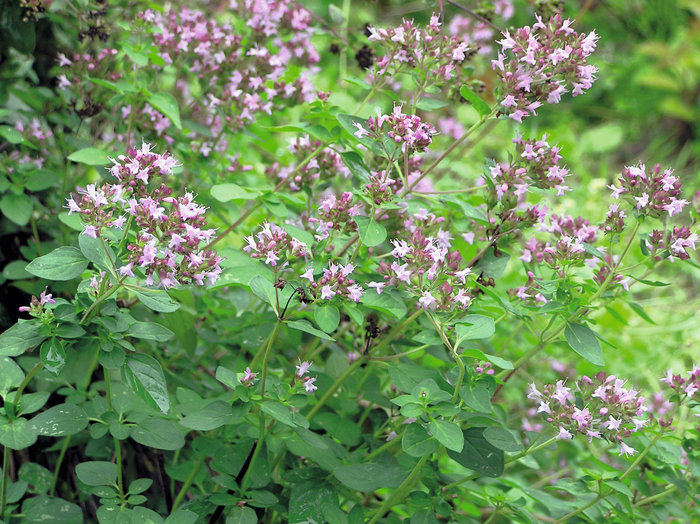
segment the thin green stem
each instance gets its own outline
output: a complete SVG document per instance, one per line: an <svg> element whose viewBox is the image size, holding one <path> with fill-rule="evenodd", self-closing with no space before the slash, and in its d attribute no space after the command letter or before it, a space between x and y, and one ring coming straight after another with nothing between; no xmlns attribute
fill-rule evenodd
<svg viewBox="0 0 700 524"><path fill-rule="evenodd" d="M433 315L429 313L428 317L430 320L436 331L441 338L444 344L449 350L459 369L459 373L457 381L455 385L452 401L455 404L459 398L460 389L464 379L466 368L464 363L453 346L449 341L442 328L433 317Z"/></svg>
<svg viewBox="0 0 700 524"><path fill-rule="evenodd" d="M345 370L326 391L324 394L309 412L306 416L307 420L311 420L326 403L336 392L351 373L365 362L367 361L367 357L361 357L349 365Z"/></svg>
<svg viewBox="0 0 700 524"><path fill-rule="evenodd" d="M53 496L56 488L58 477L59 471L60 469L72 437L70 434L69 436L65 437L54 470L51 486L49 491L49 495Z"/></svg>
<svg viewBox="0 0 700 524"><path fill-rule="evenodd" d="M369 462L375 457L391 448L401 441L403 434L398 436L391 440L386 442L374 450L364 457L364 462Z"/></svg>
<svg viewBox="0 0 700 524"><path fill-rule="evenodd" d="M676 491L679 488L675 485L672 485L664 491L652 496L642 498L632 505L634 507L639 507L656 501Z"/></svg>
<svg viewBox="0 0 700 524"><path fill-rule="evenodd" d="M0 482L0 519L4 520L5 516L6 501L7 485L9 481L9 470L10 452L10 448L4 445L3 451L2 476Z"/></svg>
<svg viewBox="0 0 700 524"><path fill-rule="evenodd" d="M186 494L204 463L206 457L201 456L194 465L185 481L176 498L173 503L171 514L176 511L183 501Z"/></svg>
<svg viewBox="0 0 700 524"><path fill-rule="evenodd" d="M404 190L400 196L403 196L412 191L415 186L437 166L455 149L480 127L488 120L495 115L498 110L497 106L487 115L483 116L464 133L461 137L454 141L452 145L447 148L426 170L409 185Z"/></svg>
<svg viewBox="0 0 700 524"><path fill-rule="evenodd" d="M598 496L585 505L569 513L557 520L555 524L559 524L581 513L587 509L591 507L600 501L604 496L599 493Z"/></svg>
<svg viewBox="0 0 700 524"><path fill-rule="evenodd" d="M29 382L43 367L43 361L39 360L33 367L30 371L25 377L17 390L15 394L13 402L15 407L17 406L23 392Z"/></svg>
<svg viewBox="0 0 700 524"><path fill-rule="evenodd" d="M373 515L368 524L374 524L390 509L399 501L403 499L408 492L418 480L422 473L421 471L423 466L427 460L428 456L426 455L419 460L409 475L397 489L390 495Z"/></svg>
<svg viewBox="0 0 700 524"><path fill-rule="evenodd" d="M240 485L241 491L241 495L243 495L247 489L250 482L250 477L251 473L263 446L265 437L265 421L263 413L259 412L259 436L249 464Z"/></svg>
<svg viewBox="0 0 700 524"><path fill-rule="evenodd" d="M262 396L265 397L265 392L269 358L271 351L271 349L279 329L281 322L278 320L268 340L268 344L264 353L262 368L261 393Z"/></svg>

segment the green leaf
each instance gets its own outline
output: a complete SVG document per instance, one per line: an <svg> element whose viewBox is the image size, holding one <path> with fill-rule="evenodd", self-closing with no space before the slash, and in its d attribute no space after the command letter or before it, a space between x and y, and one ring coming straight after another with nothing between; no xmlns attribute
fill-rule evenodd
<svg viewBox="0 0 700 524"><path fill-rule="evenodd" d="M352 489L363 492L372 492L381 488L393 488L399 486L407 475L406 471L404 470L393 460L392 462L380 462L339 466L333 470L333 475L342 483Z"/></svg>
<svg viewBox="0 0 700 524"><path fill-rule="evenodd" d="M438 442L432 437L428 433L421 424L414 423L408 425L402 439L402 447L405 453L410 456L419 458L428 455L432 455L439 447Z"/></svg>
<svg viewBox="0 0 700 524"><path fill-rule="evenodd" d="M27 262L20 260L14 260L5 266L2 271L2 276L9 280L20 280L32 278L32 275L27 272L25 268L26 268Z"/></svg>
<svg viewBox="0 0 700 524"><path fill-rule="evenodd" d="M166 450L176 450L182 448L185 444L185 439L183 433L179 428L178 424L164 419L151 417L140 422L134 427L130 436L135 441L145 446L157 449Z"/></svg>
<svg viewBox="0 0 700 524"><path fill-rule="evenodd" d="M484 427L473 427L463 431L464 439L464 447L460 453L455 452L448 449L448 456L461 465L483 475L491 477L498 477L504 472L504 453L492 445L483 437Z"/></svg>
<svg viewBox="0 0 700 524"><path fill-rule="evenodd" d="M54 375L58 375L66 364L66 354L65 349L61 341L55 337L53 337L43 343L40 348L40 357L43 362L46 369Z"/></svg>
<svg viewBox="0 0 700 524"><path fill-rule="evenodd" d="M26 141L24 137L21 132L14 128L10 126L6 125L0 125L0 135L6 140L12 144L20 144Z"/></svg>
<svg viewBox="0 0 700 524"><path fill-rule="evenodd" d="M33 207L31 199L23 193L18 195L13 193L7 193L0 200L0 212L11 221L20 226L24 226L28 224L32 214Z"/></svg>
<svg viewBox="0 0 700 524"><path fill-rule="evenodd" d="M44 190L59 184L61 180L61 176L57 173L46 169L39 169L30 173L27 177L25 185L26 189L35 192Z"/></svg>
<svg viewBox="0 0 700 524"><path fill-rule="evenodd" d="M180 509L172 513L166 519L164 524L195 524L198 519L198 515L188 510Z"/></svg>
<svg viewBox="0 0 700 524"><path fill-rule="evenodd" d="M515 452L523 449L522 443L519 440L511 431L501 427L495 426L486 427L483 433L483 437L491 444L495 447L503 451Z"/></svg>
<svg viewBox="0 0 700 524"><path fill-rule="evenodd" d="M201 431L209 431L230 423L233 421L233 417L231 405L221 400L215 400L196 412L185 416L179 423L183 426L190 429Z"/></svg>
<svg viewBox="0 0 700 524"><path fill-rule="evenodd" d="M25 462L20 467L18 475L19 479L28 483L37 493L47 493L51 487L53 475L52 472L37 463Z"/></svg>
<svg viewBox="0 0 700 524"><path fill-rule="evenodd" d="M586 325L574 323L568 323L564 332L565 338L568 343L573 350L585 359L595 365L600 366L604 366L604 362L601 349L600 344L594 332Z"/></svg>
<svg viewBox="0 0 700 524"><path fill-rule="evenodd" d="M45 337L40 332L42 325L37 318L32 320L21 320L0 335L0 356L8 356L10 357L19 356L27 350L35 347L43 341Z"/></svg>
<svg viewBox="0 0 700 524"><path fill-rule="evenodd" d="M153 322L145 322L135 321L125 333L125 335L140 339L153 340L159 342L165 342L171 339L174 335L172 331L161 325Z"/></svg>
<svg viewBox="0 0 700 524"><path fill-rule="evenodd" d="M325 482L313 479L300 481L293 484L289 498L289 505L288 522L291 524L298 524L316 522L327 522L323 511L325 507L333 507L337 508L339 505L338 495L333 486Z"/></svg>
<svg viewBox="0 0 700 524"><path fill-rule="evenodd" d="M642 279L636 278L630 275L630 277L639 282L646 285L654 287L664 287L669 286L672 284L659 281L653 281Z"/></svg>
<svg viewBox="0 0 700 524"><path fill-rule="evenodd" d="M286 322L287 326L293 329L299 330L313 335L325 340L333 341L336 340L325 333L313 327L309 321L305 320L299 320L293 321Z"/></svg>
<svg viewBox="0 0 700 524"><path fill-rule="evenodd" d="M466 100L472 104L473 106L482 117L488 115L491 111L491 109L487 103L482 100L479 96L475 94L473 90L467 85L463 85L460 89L460 95Z"/></svg>
<svg viewBox="0 0 700 524"><path fill-rule="evenodd" d="M0 444L14 450L19 450L24 449L34 444L37 439L37 432L33 431L28 422L25 418L20 417L8 423L0 423Z"/></svg>
<svg viewBox="0 0 700 524"><path fill-rule="evenodd" d="M17 408L17 413L25 415L34 413L43 407L48 400L50 393L46 391L40 391L42 392L28 393L23 393L20 398Z"/></svg>
<svg viewBox="0 0 700 524"><path fill-rule="evenodd" d="M117 475L117 465L110 462L102 461L92 461L78 464L75 468L75 473L79 480L88 486L105 486L116 485Z"/></svg>
<svg viewBox="0 0 700 524"><path fill-rule="evenodd" d="M269 415L276 420L291 427L296 427L309 428L309 422L301 414L293 412L290 408L279 402L270 400L262 402L260 405L261 410Z"/></svg>
<svg viewBox="0 0 700 524"><path fill-rule="evenodd" d="M483 385L478 385L474 386L466 385L460 389L460 396L466 405L472 409L482 413L490 414L492 410L491 405L491 394L487 388Z"/></svg>
<svg viewBox="0 0 700 524"><path fill-rule="evenodd" d="M28 524L82 524L84 520L82 511L80 507L76 505L59 498L55 498L42 495L42 496L26 499L22 505L23 523Z"/></svg>
<svg viewBox="0 0 700 524"><path fill-rule="evenodd" d="M163 372L161 367L157 360L147 355L138 353L137 354L127 355L125 364L122 368L122 380L141 398L151 405L160 409L162 413L167 413L170 408L170 402Z"/></svg>
<svg viewBox="0 0 700 524"><path fill-rule="evenodd" d="M456 335L455 349L462 344L461 343L467 340L473 340L489 338L495 334L495 323L492 317L481 315L465 315L455 327Z"/></svg>
<svg viewBox="0 0 700 524"><path fill-rule="evenodd" d="M159 290L143 288L135 289L137 288L130 287L137 297L145 306L154 311L168 313L176 311L180 308L180 304L176 302L169 296L167 292L163 290Z"/></svg>
<svg viewBox="0 0 700 524"><path fill-rule="evenodd" d="M70 154L67 158L71 161L92 166L99 166L106 165L110 163L107 153L101 150L94 148L84 148Z"/></svg>
<svg viewBox="0 0 700 524"><path fill-rule="evenodd" d="M342 152L341 155L343 162L353 175L357 176L362 182L369 182L371 172L364 162L361 156L357 153L353 151Z"/></svg>
<svg viewBox="0 0 700 524"><path fill-rule="evenodd" d="M364 293L360 301L360 303L370 308L378 310L387 313L400 320L404 318L407 312L407 308L399 293L390 289L385 289L381 294L371 291Z"/></svg>
<svg viewBox="0 0 700 524"><path fill-rule="evenodd" d="M498 258L495 256L493 247L492 249L491 247L475 267L487 278L499 279L504 272L510 259L510 255L500 250Z"/></svg>
<svg viewBox="0 0 700 524"><path fill-rule="evenodd" d="M79 246L82 253L85 257L99 268L106 271L111 272L113 268L116 257L112 249L100 238L93 238L87 235L81 234L79 237Z"/></svg>
<svg viewBox="0 0 700 524"><path fill-rule="evenodd" d="M233 200L252 200L262 194L258 191L247 189L233 183L226 183L212 186L211 190L210 190L212 197L221 202L227 202Z"/></svg>
<svg viewBox="0 0 700 524"><path fill-rule="evenodd" d="M464 444L464 438L461 429L456 423L441 419L434 419L429 422L429 429L435 438L449 450L457 452L462 451Z"/></svg>
<svg viewBox="0 0 700 524"><path fill-rule="evenodd" d="M30 422L31 428L39 435L55 437L60 437L77 434L88 426L88 416L82 408L74 404L69 404L65 403L53 407L41 413L33 418Z"/></svg>
<svg viewBox="0 0 700 524"><path fill-rule="evenodd" d="M448 106L447 102L434 99L427 97L421 97L416 105L417 109L428 111L434 111L442 108Z"/></svg>
<svg viewBox="0 0 700 524"><path fill-rule="evenodd" d="M0 357L0 396L4 398L11 389L16 388L20 385L25 377L24 373L18 364L13 360L7 357Z"/></svg>
<svg viewBox="0 0 700 524"><path fill-rule="evenodd" d="M355 216L354 219L357 225L360 239L365 246L370 247L374 247L384 242L387 236L387 232L383 225L380 224L373 219L363 216Z"/></svg>
<svg viewBox="0 0 700 524"><path fill-rule="evenodd" d="M634 302L627 302L628 306L639 316L646 321L652 324L657 325L646 312L643 307L639 304Z"/></svg>
<svg viewBox="0 0 700 524"><path fill-rule="evenodd" d="M66 281L78 277L87 267L89 262L84 256L78 248L67 246L62 246L48 254L35 259L26 266L26 270L30 273L38 277L58 281Z"/></svg>
<svg viewBox="0 0 700 524"><path fill-rule="evenodd" d="M180 118L180 114L177 100L169 93L154 93L148 99L149 103L156 109L166 116L177 129L181 131L182 127Z"/></svg>
<svg viewBox="0 0 700 524"><path fill-rule="evenodd" d="M259 521L256 513L252 508L244 506L234 506L228 513L226 520L226 524L258 524Z"/></svg>
<svg viewBox="0 0 700 524"><path fill-rule="evenodd" d="M335 331L339 324L340 318L340 314L338 308L332 305L326 305L324 306L317 306L314 310L314 319L320 328L327 333L331 333Z"/></svg>

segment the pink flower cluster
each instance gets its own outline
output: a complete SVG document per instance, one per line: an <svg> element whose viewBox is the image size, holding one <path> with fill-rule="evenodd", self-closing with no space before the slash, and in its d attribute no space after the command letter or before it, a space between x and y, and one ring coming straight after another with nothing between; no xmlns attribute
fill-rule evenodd
<svg viewBox="0 0 700 524"><path fill-rule="evenodd" d="M111 81L118 80L122 75L115 72L110 59L118 54L118 50L113 48L104 48L98 54L94 56L89 53L73 54L69 59L64 53L59 53L57 57L58 65L62 68L66 68L58 77L58 88L64 90L71 87L76 88L81 85L81 78L86 75L96 78L102 78Z"/></svg>
<svg viewBox="0 0 700 524"><path fill-rule="evenodd" d="M426 76L424 89L429 86L448 81L460 74L459 66L474 55L477 48L466 40L444 34L441 29L438 15L433 15L425 28L418 27L411 21L404 20L400 26L387 29L370 27L369 41L381 43L386 54L377 58L371 75L373 83L382 84L406 69L429 69L430 73Z"/></svg>
<svg viewBox="0 0 700 524"><path fill-rule="evenodd" d="M498 163L489 169L493 184L491 191L491 200L500 202L504 208L509 209L522 204L531 185L541 189L555 188L557 196L561 196L569 188L564 183L565 178L569 176L569 172L567 168L558 164L561 159L560 148L556 146L550 146L545 135L539 140L526 140L521 137L516 137L513 141L516 145L516 152L515 159L509 163Z"/></svg>
<svg viewBox="0 0 700 524"><path fill-rule="evenodd" d="M519 298L522 302L532 306L539 307L549 302L542 292L543 288L535 274L531 271L527 271L528 279L525 285L516 288L510 289L507 291L510 296Z"/></svg>
<svg viewBox="0 0 700 524"><path fill-rule="evenodd" d="M473 296L466 286L467 278L471 273L471 268L460 269L461 255L457 250L449 251L452 246L450 234L438 227L444 220L422 209L418 214L411 216L404 222L405 234L391 241L394 248L390 254L396 259L391 264L381 261L377 272L384 277L384 282L370 282L367 286L375 288L380 295L386 285L407 288L418 297L418 306L429 310L451 310L455 308L466 309L472 302Z"/></svg>
<svg viewBox="0 0 700 524"><path fill-rule="evenodd" d="M319 388L315 385L316 377L312 377L306 374L311 366L311 362L305 361L296 366L296 373L295 378L300 380L307 394L310 394Z"/></svg>
<svg viewBox="0 0 700 524"><path fill-rule="evenodd" d="M377 117L369 117L366 129L359 121L354 124L357 130L354 134L358 139L367 136L377 141L388 150L382 141L385 136L398 145L401 151L406 154L412 154L416 152L426 152L432 142L432 138L437 132L433 126L422 121L418 115L403 114L401 105L395 105L391 114L385 115L378 112ZM394 159L393 151L386 150L387 156Z"/></svg>
<svg viewBox="0 0 700 524"><path fill-rule="evenodd" d="M261 231L254 235L252 234L245 238L247 244L243 249L253 258L259 258L264 259L265 263L274 267L278 265L281 260L283 268L292 257L306 257L308 253L308 248L306 244L291 236L282 228L270 222L265 221L261 227Z"/></svg>
<svg viewBox="0 0 700 524"><path fill-rule="evenodd" d="M657 164L649 170L641 162L637 165L624 168L618 180L619 186L612 185L608 186L612 191L612 199L618 199L622 196L634 201L633 203L639 215L659 217L667 213L669 217L679 214L689 202L678 198L682 193L682 186L679 178L673 175L673 170L669 168L662 171L661 165Z"/></svg>
<svg viewBox="0 0 700 524"><path fill-rule="evenodd" d="M679 401L680 402L693 398L698 391L700 391L700 366L693 366L694 368L686 373L690 376L688 378L684 378L679 374L674 374L669 368L665 377L660 380L667 384L674 392L680 396Z"/></svg>
<svg viewBox="0 0 700 524"><path fill-rule="evenodd" d="M297 163L281 168L277 162L266 169L267 175L276 175L283 180L287 180L293 173L293 177L289 181L289 188L293 191L299 191L306 187L310 187L316 181L320 179L332 179L340 175L345 178L350 177L350 172L344 164L340 155L329 147L321 150L303 165L300 164L322 144L319 140L311 140L307 135L293 140L289 147L289 151L295 156Z"/></svg>
<svg viewBox="0 0 700 524"><path fill-rule="evenodd" d="M493 28L487 24L470 16L464 16L457 14L450 19L449 30L451 34L456 36L466 42L477 46L478 50L478 54L490 54L493 50L492 45L494 40L495 32ZM513 16L514 10L513 5L511 0L498 0L490 3L493 4L492 14L505 20L509 19Z"/></svg>
<svg viewBox="0 0 700 524"><path fill-rule="evenodd" d="M666 257L670 262L675 259L686 260L690 258L689 249L695 250L695 245L700 239L696 233L692 233L689 227L685 226L674 226L672 230L665 233L659 230L653 230L646 241L646 245L651 255L657 260Z"/></svg>
<svg viewBox="0 0 700 524"><path fill-rule="evenodd" d="M292 81L285 80L286 69L292 65L306 67L319 62L319 55L310 42L313 33L308 12L289 0L245 0L231 4L238 16L245 20L248 31L241 32L241 28L227 23L218 23L203 12L182 8L163 14L148 10L139 16L155 28L153 39L166 63L184 67L198 75L205 83L200 105L208 114L213 114L215 109L225 110L227 127L240 128L255 120L258 113L269 114L285 100L311 102L315 97L315 90L309 79L308 71L304 71Z"/></svg>
<svg viewBox="0 0 700 524"><path fill-rule="evenodd" d="M29 306L22 306L17 309L21 312L28 312L32 316L37 317L41 317L45 314L44 306L47 304L56 304L52 294L47 293L48 288L45 288L45 290L41 292L40 297L32 296L31 301ZM47 314L51 314L50 310L47 310Z"/></svg>
<svg viewBox="0 0 700 524"><path fill-rule="evenodd" d="M503 33L504 38L499 41L501 48L497 59L492 61L492 65L500 77L501 106L512 119L520 123L524 117L536 114L536 109L545 103L552 104L559 103L561 96L570 90L574 97L590 88L595 80L596 67L587 63L587 58L595 49L598 36L593 31L587 35L577 33L571 28L572 20L562 20L561 15L555 15L545 24L538 15L536 25L519 28L512 35L508 32Z"/></svg>
<svg viewBox="0 0 700 524"><path fill-rule="evenodd" d="M594 438L605 439L620 444L620 455L634 455L636 451L621 441L649 424L649 418L641 418L648 409L644 400L634 388L625 388L625 381L612 375L608 376L602 371L591 378L584 376L576 383L576 398L562 380L553 385L545 385L541 393L536 387L534 383L529 386L527 397L538 402L537 412L542 413L548 422L559 429L558 439L572 439L576 433L586 436L590 442Z"/></svg>
<svg viewBox="0 0 700 524"><path fill-rule="evenodd" d="M213 250L204 249L202 245L211 242L215 230L206 228L205 207L197 205L191 193L176 197L172 196L173 191L163 183L178 164L175 158L166 153L161 155L151 152L151 146L144 143L140 150L129 149L126 154L111 160L114 164L110 169L110 173L118 182L114 184L90 185L78 190L79 197L67 199L69 214L75 212L80 214L85 224L83 233L94 238L101 237L103 228L112 227L123 229L127 219L138 227L136 241L127 244L128 262L118 269L122 276L136 277L134 269L139 268L146 276L145 285L152 286L157 284L165 288L183 284L195 283L199 285L215 283L222 271L219 265L220 259ZM148 189L159 181L161 185Z"/></svg>
<svg viewBox="0 0 700 524"><path fill-rule="evenodd" d="M375 204L378 205L391 201L394 194L397 190L397 180L390 178L390 170L384 170L382 171L374 172L370 175L369 182L364 186L364 191Z"/></svg>
<svg viewBox="0 0 700 524"><path fill-rule="evenodd" d="M529 239L524 248L520 259L526 263L545 263L558 271L562 265L578 264L588 258L584 243L592 244L597 240L598 227L590 225L589 221L581 217L561 216L554 214L549 217L550 226L542 225L541 230L550 232L553 237L557 239L554 243L538 241L535 237Z"/></svg>
<svg viewBox="0 0 700 524"><path fill-rule="evenodd" d="M318 218L313 217L309 218L309 223L315 223L317 227L315 236L316 240L323 240L329 237L332 231L336 231L340 233L347 233L356 231L357 226L352 218L361 214L364 208L364 204L353 202L353 194L349 192L345 192L338 198L334 193L330 193L322 199L318 211Z"/></svg>
<svg viewBox="0 0 700 524"><path fill-rule="evenodd" d="M317 300L329 300L336 296L344 297L357 303L361 298L364 293L362 287L349 277L356 267L351 264L341 265L330 263L328 268L324 268L322 277L316 281L313 275L313 268L309 268L300 276L309 281L313 293Z"/></svg>

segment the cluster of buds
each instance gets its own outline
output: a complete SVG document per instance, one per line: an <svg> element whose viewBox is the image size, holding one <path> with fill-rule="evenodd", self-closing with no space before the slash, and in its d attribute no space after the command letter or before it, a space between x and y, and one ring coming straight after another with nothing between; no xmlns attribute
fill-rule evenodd
<svg viewBox="0 0 700 524"><path fill-rule="evenodd" d="M62 68L62 73L57 76L58 82L57 87L62 90L73 87L76 88L81 85L81 78L86 75L92 77L104 78L110 81L117 81L121 76L121 74L114 72L113 64L111 59L118 54L118 50L113 48L104 48L98 54L94 56L89 53L77 54L73 54L70 58L61 52L57 56L58 65Z"/></svg>
<svg viewBox="0 0 700 524"><path fill-rule="evenodd" d="M601 228L605 234L616 235L622 232L625 227L624 219L626 218L626 214L624 210L620 209L620 206L616 203L611 203L607 212Z"/></svg>
<svg viewBox="0 0 700 524"><path fill-rule="evenodd" d="M667 213L671 217L681 212L688 202L678 198L682 193L682 186L679 178L673 175L673 170L669 168L662 171L661 165L657 164L648 171L643 163L633 166L625 167L618 179L619 186L612 185L608 186L612 191L612 199L618 199L622 196L634 199L634 205L639 215L656 217L660 217Z"/></svg>
<svg viewBox="0 0 700 524"><path fill-rule="evenodd" d="M499 41L501 48L497 59L492 61L492 65L500 77L501 106L512 119L518 122L530 115L536 114L536 109L545 104L558 104L563 94L570 91L574 97L590 88L595 80L596 67L586 63L586 59L595 49L598 36L593 31L587 35L577 33L571 28L572 20L562 20L561 15L555 15L545 24L538 15L536 25L519 28L512 35L508 32L503 33L504 38Z"/></svg>
<svg viewBox="0 0 700 524"><path fill-rule="evenodd" d="M395 105L391 114L385 115L378 111L377 117L369 117L366 128L359 122L354 123L357 130L354 134L359 139L366 136L378 141L382 146L386 147L383 140L385 136L398 145L401 152L409 155L415 152L426 152L432 142L432 138L437 132L433 126L422 121L418 115L409 115L402 113L402 105ZM393 157L392 151L387 151L389 157Z"/></svg>
<svg viewBox="0 0 700 524"><path fill-rule="evenodd" d="M448 233L438 227L445 220L423 211L408 218L404 223L405 234L391 241L394 248L390 254L396 259L390 264L383 261L379 264L378 273L384 277L384 282L370 282L367 286L375 288L379 295L387 285L407 288L418 297L418 307L433 310L451 310L455 308L466 309L474 299L470 290L466 288L467 278L471 273L471 267L459 268L463 258L457 250L450 251L451 245L451 238Z"/></svg>
<svg viewBox="0 0 700 524"><path fill-rule="evenodd" d="M69 213L78 212L85 223L83 233L94 238L101 237L103 228L112 227L123 229L128 216L129 223L138 226L136 241L127 244L128 263L118 269L122 276L136 277L133 270L137 267L146 275L145 284L151 286L158 284L163 287L194 283L202 286L206 280L210 285L216 282L222 270L219 266L220 259L215 251L203 248L201 244L208 244L213 238L214 230L206 228L205 207L198 205L191 193L176 197L172 196L173 191L163 183L177 165L175 158L166 153L161 155L150 151L150 146L144 143L140 150L128 149L126 154L112 160L113 164L109 171L118 182L114 184L91 185L79 190L77 200L71 197L67 200ZM148 186L156 184L159 178L161 183L151 190Z"/></svg>
<svg viewBox="0 0 700 524"><path fill-rule="evenodd" d="M364 289L349 277L356 267L349 263L343 266L331 262L328 268L323 268L323 275L316 281L313 274L313 268L308 268L300 277L308 280L313 293L317 300L330 300L336 296L344 297L357 303L361 298L364 293Z"/></svg>
<svg viewBox="0 0 700 524"><path fill-rule="evenodd" d="M637 452L621 440L648 425L649 419L641 418L648 408L645 404L645 398L638 396L638 392L632 388L625 388L625 381L612 375L607 376L603 371L591 378L584 376L577 382L575 396L561 379L554 384L545 385L542 392L538 391L534 383L528 389L527 397L538 402L537 412L542 413L547 422L559 428L558 438L564 440L573 438L575 434L585 435L591 443L593 438L605 439L620 445L620 455L632 455Z"/></svg>
<svg viewBox="0 0 700 524"><path fill-rule="evenodd" d="M475 362L473 365L474 372L479 375L494 375L495 371L490 362Z"/></svg>
<svg viewBox="0 0 700 524"><path fill-rule="evenodd" d="M281 168L277 162L267 169L269 176L274 174L282 180L286 180L291 176L288 187L293 191L299 191L306 187L310 187L316 180L336 178L339 174L345 178L350 177L350 172L344 164L340 155L330 148L323 148L302 166L302 162L321 146L321 141L312 140L307 136L293 139L288 149L295 157L297 163Z"/></svg>
<svg viewBox="0 0 700 524"><path fill-rule="evenodd" d="M478 54L483 55L489 54L493 51L492 46L495 34L494 30L491 26L480 20L470 16L463 16L458 14L452 17L449 26L449 32L466 42L477 46L478 50ZM510 19L514 13L513 5L511 0L498 0L492 3L492 11L485 16L496 16L504 20Z"/></svg>
<svg viewBox="0 0 700 524"><path fill-rule="evenodd" d="M609 286L617 285L621 286L627 291L629 291L629 286L631 279L630 277L626 277L619 273L615 272L611 278L609 278L611 271L615 271L615 264L609 255L605 253L601 264L595 271L593 279L597 284L601 285L609 279ZM590 261L599 262L599 259L595 258Z"/></svg>
<svg viewBox="0 0 700 524"><path fill-rule="evenodd" d="M414 22L404 20L398 27L386 29L370 27L369 41L380 43L386 53L375 60L375 66L371 73L371 81L382 84L405 70L417 69L431 72L424 81L433 85L446 82L460 74L459 65L471 58L477 52L477 47L465 40L454 36L445 35L441 29L438 15L433 15L428 25L423 28L417 27Z"/></svg>
<svg viewBox="0 0 700 524"><path fill-rule="evenodd" d="M43 128L42 124L38 118L34 117L26 127L21 121L17 121L14 127L16 130L23 134L25 138L32 139L39 141L43 141L54 135L49 129L48 131Z"/></svg>
<svg viewBox="0 0 700 524"><path fill-rule="evenodd" d="M348 233L356 231L357 227L353 219L356 216L361 215L364 207L363 204L353 203L353 194L349 192L345 192L339 197L332 193L323 198L318 209L318 218L313 217L309 218L309 223L316 223L317 229L315 237L318 241L324 240L330 236L331 231L336 231L340 233Z"/></svg>
<svg viewBox="0 0 700 524"><path fill-rule="evenodd" d="M246 367L243 375L240 379L241 384L247 387L252 387L256 378L257 378L257 374L252 372L250 368Z"/></svg>
<svg viewBox="0 0 700 524"><path fill-rule="evenodd" d="M306 374L312 363L305 361L297 365L296 366L296 371L295 378L299 380L303 386L307 394L310 394L319 388L315 385L316 377L312 377Z"/></svg>
<svg viewBox="0 0 700 524"><path fill-rule="evenodd" d="M541 189L556 188L556 195L561 196L569 188L564 183L564 179L569 176L569 170L564 166L557 165L561 159L560 148L556 146L550 146L545 135L539 140L526 140L521 137L516 137L513 141L516 145L516 152L515 159L509 163L498 163L490 168L490 175L494 186L489 188L490 194L490 199L493 204L499 202L504 209L511 209L523 204L530 186L534 186Z"/></svg>
<svg viewBox="0 0 700 524"><path fill-rule="evenodd" d="M646 244L651 256L658 260L665 257L672 261L675 259L686 260L690 258L689 249L695 250L695 245L700 239L696 233L692 233L690 229L686 226L676 226L670 231L665 233L659 230L653 230L647 239Z"/></svg>
<svg viewBox="0 0 700 524"><path fill-rule="evenodd" d="M527 271L528 279L525 285L508 290L508 294L519 299L524 303L531 306L539 307L544 305L550 301L543 295L542 290L543 289L538 279L532 271Z"/></svg>
<svg viewBox="0 0 700 524"><path fill-rule="evenodd" d="M693 369L687 372L689 376L688 378L684 378L679 374L674 375L671 369L667 370L667 376L661 379L661 381L667 384L679 397L679 403L681 403L687 399L691 399L700 389L700 366L693 366Z"/></svg>
<svg viewBox="0 0 700 524"><path fill-rule="evenodd" d="M308 78L308 70L295 76L296 80L286 81L284 77L289 65L307 67L319 62L319 55L310 42L313 31L310 26L311 18L306 10L289 1L245 0L233 3L236 14L246 21L247 32L241 33L241 27L217 22L202 12L184 8L170 11L164 14L148 10L138 16L155 29L153 40L166 64L184 65L207 83L201 100L207 102L200 107L213 114L215 107L225 110L228 127L240 128L254 121L259 114L269 114L284 101L309 102L314 100L316 91ZM274 50L267 42L275 40Z"/></svg>
<svg viewBox="0 0 700 524"><path fill-rule="evenodd" d="M396 187L397 181L389 176L391 172L388 170L381 171L372 173L369 178L369 182L364 186L364 191L375 204L378 205L391 201L393 196L397 189Z"/></svg>
<svg viewBox="0 0 700 524"><path fill-rule="evenodd" d="M262 225L260 231L254 235L251 235L245 238L247 244L243 249L253 258L257 258L264 259L265 263L274 267L281 261L283 267L292 257L306 257L308 253L308 248L306 244L291 236L282 228L273 223L265 221Z"/></svg>
<svg viewBox="0 0 700 524"><path fill-rule="evenodd" d="M31 301L29 306L22 306L18 308L20 312L28 312L31 316L39 318L43 317L45 315L53 315L49 309L44 310L44 306L47 304L56 304L52 294L47 293L48 288L45 288L45 290L41 292L40 297L32 296Z"/></svg>
<svg viewBox="0 0 700 524"><path fill-rule="evenodd" d="M550 226L543 225L541 229L548 232L557 239L554 243L538 241L534 238L530 238L523 249L523 253L520 258L525 263L545 263L556 270L565 265L578 265L588 258L584 243L592 243L596 241L598 228L590 225L589 221L580 217L573 218L567 215L559 217L555 214L550 216Z"/></svg>

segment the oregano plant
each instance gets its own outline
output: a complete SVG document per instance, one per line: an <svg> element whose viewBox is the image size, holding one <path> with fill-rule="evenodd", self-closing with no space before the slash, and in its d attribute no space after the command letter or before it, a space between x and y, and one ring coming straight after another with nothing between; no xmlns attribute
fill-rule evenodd
<svg viewBox="0 0 700 524"><path fill-rule="evenodd" d="M651 43L633 31L626 6L585 2L529 1L392 2L259 0L183 3L0 0L0 201L3 262L0 349L0 523L240 523L694 522L698 514L700 369L697 365L697 224L700 201L689 145L662 128L638 137L643 111L663 111L686 98L652 104ZM666 19L670 31L696 31L689 8L671 12L655 4L657 19L635 27L644 35ZM628 56L648 75L641 86L619 71ZM607 37L622 26L630 32L627 41Z"/></svg>

